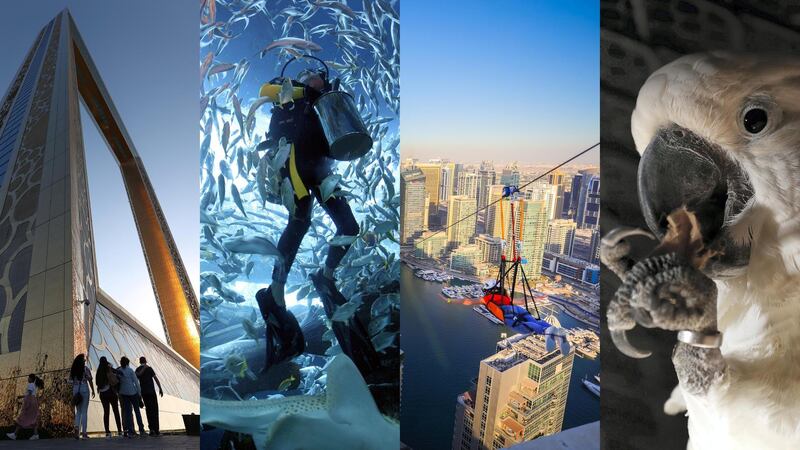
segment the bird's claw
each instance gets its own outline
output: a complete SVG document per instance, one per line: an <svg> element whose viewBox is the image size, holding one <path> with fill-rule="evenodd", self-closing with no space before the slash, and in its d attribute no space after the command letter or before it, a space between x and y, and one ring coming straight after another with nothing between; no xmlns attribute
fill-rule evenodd
<svg viewBox="0 0 800 450"><path fill-rule="evenodd" d="M635 262L628 256L630 252L630 244L626 239L633 236L644 236L654 240L656 239L654 235L648 231L637 228L619 227L612 230L601 239L600 248L600 259L604 264L622 279L624 279L625 274L632 268Z"/></svg>
<svg viewBox="0 0 800 450"><path fill-rule="evenodd" d="M667 330L707 330L716 328L716 284L701 272L674 253L650 257L637 263L626 274L622 285L610 302L607 314L609 328L613 342L622 353L633 358L643 358L649 356L649 352L639 350L629 342L626 332L638 325L661 328Z"/></svg>
<svg viewBox="0 0 800 450"><path fill-rule="evenodd" d="M637 359L641 359L649 357L653 352L638 349L629 342L627 334L627 330L610 330L612 341L619 351L629 357Z"/></svg>

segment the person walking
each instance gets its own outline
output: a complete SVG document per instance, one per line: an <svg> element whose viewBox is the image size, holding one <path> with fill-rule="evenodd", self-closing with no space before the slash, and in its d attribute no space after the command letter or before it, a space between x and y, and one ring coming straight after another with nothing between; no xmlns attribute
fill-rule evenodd
<svg viewBox="0 0 800 450"><path fill-rule="evenodd" d="M159 423L159 419L158 400L156 394L154 382L158 387L158 395L163 397L163 391L160 382L157 377L153 368L148 365L145 356L139 358L140 365L136 370L136 375L139 381L141 387L142 397L145 407L151 436L160 436Z"/></svg>
<svg viewBox="0 0 800 450"><path fill-rule="evenodd" d="M88 439L87 428L89 397L89 391L91 387L91 397L95 398L95 391L91 372L86 365L85 354L80 354L75 357L71 367L69 381L72 385L72 405L75 410L75 439Z"/></svg>
<svg viewBox="0 0 800 450"><path fill-rule="evenodd" d="M141 387L134 371L130 366L130 360L124 356L120 359L121 366L117 370L120 374L120 384L119 393L122 399L124 437L132 437L136 435L133 419L133 413L135 413L141 436L146 436L144 427L141 416L140 409L142 403L141 392Z"/></svg>
<svg viewBox="0 0 800 450"><path fill-rule="evenodd" d="M16 421L16 428L14 432L6 434L9 439L13 440L17 440L17 435L23 428L28 429L33 428L33 434L28 440L35 440L39 439L38 432L39 410L39 402L36 394L38 389L44 389L44 381L34 374L29 374L28 379L28 383L23 400L22 409L19 416Z"/></svg>
<svg viewBox="0 0 800 450"><path fill-rule="evenodd" d="M95 378L104 414L103 421L107 439L112 437L109 427L109 422L110 410L114 411L113 412L117 430L119 436L122 436L122 430L120 418L118 395L116 391L119 387L119 373L108 363L107 358L104 356L100 358L98 367L96 371Z"/></svg>

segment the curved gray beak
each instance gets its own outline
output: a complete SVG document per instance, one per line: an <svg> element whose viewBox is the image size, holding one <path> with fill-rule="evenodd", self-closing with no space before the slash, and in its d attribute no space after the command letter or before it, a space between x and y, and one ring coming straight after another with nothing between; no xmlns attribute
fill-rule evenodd
<svg viewBox="0 0 800 450"><path fill-rule="evenodd" d="M695 215L706 247L714 251L714 255L702 269L710 277L725 276L736 272L749 262L749 246L742 246L728 236L728 228L737 215L742 212L753 195L753 189L742 167L729 156L724 149L677 125L672 125L658 131L642 155L638 170L638 193L643 214L649 228L660 241L668 230L668 216L683 206ZM617 315L625 319L621 326L609 327L613 342L622 353L633 358L644 358L651 354L635 347L628 340L627 331L638 323L645 323L639 318L630 316L630 311L618 311ZM613 315L609 309L608 316Z"/></svg>
<svg viewBox="0 0 800 450"><path fill-rule="evenodd" d="M651 141L641 159L638 171L638 184L640 204L647 224L658 238L662 238L667 230L667 217L675 210L684 206L697 217L706 246L716 249L719 255L711 266L714 271L746 265L750 252L735 246L731 240L726 239L727 227L733 218L741 212L753 195L753 190L743 169L720 147L677 125L674 125L660 130Z"/></svg>

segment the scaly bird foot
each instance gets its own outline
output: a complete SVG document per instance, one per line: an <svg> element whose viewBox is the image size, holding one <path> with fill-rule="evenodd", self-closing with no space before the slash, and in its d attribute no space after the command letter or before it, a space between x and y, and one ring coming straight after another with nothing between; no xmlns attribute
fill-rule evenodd
<svg viewBox="0 0 800 450"><path fill-rule="evenodd" d="M628 342L626 331L633 329L637 324L650 328L656 327L668 330L708 331L716 329L716 299L717 291L715 283L681 257L674 253L649 257L635 264L625 275L622 285L611 300L607 311L608 327L611 332L612 339L619 350L630 357L639 358L648 357L650 353L639 350Z"/></svg>

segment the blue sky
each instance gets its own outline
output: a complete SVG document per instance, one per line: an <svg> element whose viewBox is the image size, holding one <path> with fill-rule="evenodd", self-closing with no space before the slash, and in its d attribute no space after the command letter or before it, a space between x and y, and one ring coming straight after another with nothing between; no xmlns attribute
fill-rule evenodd
<svg viewBox="0 0 800 450"><path fill-rule="evenodd" d="M199 3L193 0L110 2L98 0L40 0L9 3L3 10L4 19L0 32L0 95L4 93L39 30L65 7L69 8L83 38L145 165L194 286L199 275L198 202L198 152L197 125L199 116L198 33ZM163 338L160 321L142 252L118 167L92 122L85 119L83 124L89 179L100 286L144 323Z"/></svg>
<svg viewBox="0 0 800 450"><path fill-rule="evenodd" d="M493 159L497 162L515 160L531 163L560 161L599 141L599 3L595 0L569 0L561 1L513 0L490 2L474 0L442 0L434 2L408 1L403 3L401 18L401 125L402 157L432 158L441 157L462 161ZM578 162L599 161L599 152L593 152Z"/></svg>

